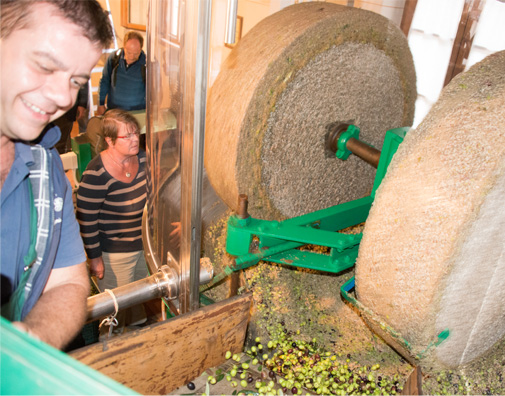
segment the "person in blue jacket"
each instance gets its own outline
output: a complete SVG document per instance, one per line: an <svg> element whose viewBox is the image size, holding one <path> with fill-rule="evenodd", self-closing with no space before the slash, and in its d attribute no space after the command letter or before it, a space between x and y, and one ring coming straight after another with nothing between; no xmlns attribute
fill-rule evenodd
<svg viewBox="0 0 505 396"><path fill-rule="evenodd" d="M143 45L143 39L142 35L134 31L130 31L125 34L123 48L111 54L108 58L104 67L101 79L99 85L99 104L96 115L103 115L107 109L117 108L128 111L137 110L144 110L146 107L146 55L142 49Z"/></svg>
<svg viewBox="0 0 505 396"><path fill-rule="evenodd" d="M1 300L1 315L21 330L57 348L64 348L81 329L85 321L87 312L86 306L90 288L85 255L74 211L70 184L64 173L61 160L54 146L60 137L60 129L49 124L73 107L80 87L87 84L92 69L112 38L112 30L107 14L96 0L81 1L67 0L34 1L2 0L0 4L2 19L0 39L0 91L0 166L1 236L0 240Z"/></svg>

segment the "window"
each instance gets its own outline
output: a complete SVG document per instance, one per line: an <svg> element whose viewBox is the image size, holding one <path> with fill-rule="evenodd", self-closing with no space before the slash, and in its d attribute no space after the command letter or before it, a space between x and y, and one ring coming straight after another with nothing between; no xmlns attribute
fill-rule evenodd
<svg viewBox="0 0 505 396"><path fill-rule="evenodd" d="M148 0L121 0L121 24L125 27L131 29L146 31L148 8Z"/></svg>

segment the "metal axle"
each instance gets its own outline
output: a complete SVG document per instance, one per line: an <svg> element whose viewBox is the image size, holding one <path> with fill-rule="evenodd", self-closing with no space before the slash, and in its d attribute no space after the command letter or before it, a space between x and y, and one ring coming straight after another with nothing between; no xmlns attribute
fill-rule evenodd
<svg viewBox="0 0 505 396"><path fill-rule="evenodd" d="M381 152L373 147L359 140L359 130L356 126L349 124L342 123L337 125L330 125L326 140L326 147L331 153L335 153L338 158L345 160L351 152L375 168L377 168L379 163Z"/></svg>
<svg viewBox="0 0 505 396"><path fill-rule="evenodd" d="M158 272L148 277L117 288L88 297L87 302L87 323L112 314L116 311L115 300L119 311L156 298L164 298L168 300L173 300L178 298L179 294L179 277L176 270L166 265L160 267ZM200 284L208 283L212 278L213 274L212 267L202 266L200 270Z"/></svg>
<svg viewBox="0 0 505 396"><path fill-rule="evenodd" d="M354 154L375 168L379 167L378 166L381 153L380 151L366 144L361 141L354 138L349 138L347 141L346 148Z"/></svg>

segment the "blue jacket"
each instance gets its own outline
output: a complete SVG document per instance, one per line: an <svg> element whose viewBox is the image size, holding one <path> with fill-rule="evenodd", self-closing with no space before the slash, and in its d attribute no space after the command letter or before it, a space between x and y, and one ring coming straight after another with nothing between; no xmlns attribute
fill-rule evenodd
<svg viewBox="0 0 505 396"><path fill-rule="evenodd" d="M118 108L129 111L132 110L141 110L146 108L146 88L145 77L146 55L142 50L139 59L127 68L124 58L124 50L120 50L119 64L114 68L114 59L117 53L112 53L108 58L103 70L99 86L99 105L104 105L107 98L107 106L109 109Z"/></svg>
<svg viewBox="0 0 505 396"><path fill-rule="evenodd" d="M23 142L17 142L15 148L15 157L14 162L0 193L1 203L0 213L1 219L0 257L1 261L2 295L2 305L7 302L20 281L24 264L23 259L27 252L30 241L30 207L28 182L29 170L27 165L33 162L33 156L29 145ZM42 293L52 268L60 268L80 264L86 260L77 222L75 218L71 186L65 175L60 157L56 149L52 148L52 180L54 197L52 238L48 245L43 263L36 276L31 294L26 301L23 311L23 317L32 309ZM60 137L59 127L51 127L43 134L39 144L47 148L53 147Z"/></svg>

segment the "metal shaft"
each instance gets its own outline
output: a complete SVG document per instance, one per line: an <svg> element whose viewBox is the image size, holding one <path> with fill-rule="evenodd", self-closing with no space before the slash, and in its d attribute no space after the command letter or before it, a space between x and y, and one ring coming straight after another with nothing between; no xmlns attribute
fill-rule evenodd
<svg viewBox="0 0 505 396"><path fill-rule="evenodd" d="M249 215L247 211L248 207L248 196L245 194L240 194L238 198L238 209L237 214L241 219L245 219L249 217Z"/></svg>
<svg viewBox="0 0 505 396"><path fill-rule="evenodd" d="M238 5L238 0L228 0L227 9L226 21L225 42L227 44L235 44L236 36L236 25Z"/></svg>
<svg viewBox="0 0 505 396"><path fill-rule="evenodd" d="M381 152L373 147L353 137L346 136L344 140L346 149L377 169L379 163ZM325 143L325 149L330 156L334 156L342 142L343 135L347 132L349 127L353 127L353 125L345 123L338 123L336 124L332 124L328 126L328 132Z"/></svg>
<svg viewBox="0 0 505 396"><path fill-rule="evenodd" d="M378 150L354 138L351 138L347 140L346 148L354 154L369 164L376 168L377 168L379 163L381 152Z"/></svg>
<svg viewBox="0 0 505 396"><path fill-rule="evenodd" d="M113 314L116 309L114 299L118 307L118 311L158 298L165 298L169 300L177 299L179 292L179 278L175 270L165 265L158 272L148 277L114 289L110 292L103 292L87 298L87 322L89 322ZM207 283L212 279L213 273L207 266L202 266L200 273L200 284Z"/></svg>

